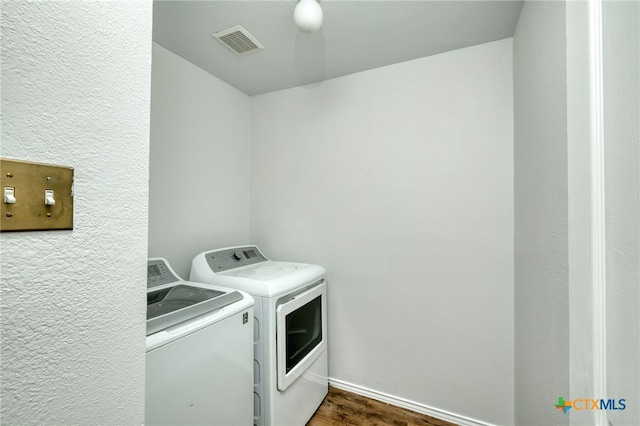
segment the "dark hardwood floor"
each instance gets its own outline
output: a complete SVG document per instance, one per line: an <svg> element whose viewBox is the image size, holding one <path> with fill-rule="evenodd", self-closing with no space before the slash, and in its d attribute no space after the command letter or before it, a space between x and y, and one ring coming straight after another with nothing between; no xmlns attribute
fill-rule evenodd
<svg viewBox="0 0 640 426"><path fill-rule="evenodd" d="M369 425L384 426L388 425L401 426L455 426L454 424L405 409L397 407L336 388L330 386L328 394L323 402L314 415L307 424L307 426L328 426L349 425L360 426Z"/></svg>

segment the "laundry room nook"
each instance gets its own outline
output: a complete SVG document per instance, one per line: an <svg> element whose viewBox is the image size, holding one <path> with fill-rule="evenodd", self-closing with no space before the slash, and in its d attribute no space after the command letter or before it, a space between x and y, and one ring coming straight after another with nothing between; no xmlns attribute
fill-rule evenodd
<svg viewBox="0 0 640 426"><path fill-rule="evenodd" d="M0 149L3 195L0 244L0 425L135 425L174 424L303 426L340 396L370 407L326 421L333 424L396 424L393 415L370 411L374 401L431 418L434 425L640 425L640 119L640 2L607 0L395 1L294 0L290 1L46 1L0 3L2 128ZM602 409L581 409L583 400L600 400ZM22 171L44 169L42 176Z"/></svg>

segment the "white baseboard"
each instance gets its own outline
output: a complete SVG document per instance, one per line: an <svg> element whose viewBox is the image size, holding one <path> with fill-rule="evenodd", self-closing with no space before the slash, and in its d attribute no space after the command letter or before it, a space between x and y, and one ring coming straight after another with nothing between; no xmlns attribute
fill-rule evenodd
<svg viewBox="0 0 640 426"><path fill-rule="evenodd" d="M406 409L433 417L438 419L443 420L462 426L496 426L492 424L453 413L395 396L374 390L333 378L329 378L329 384L334 387L340 389Z"/></svg>

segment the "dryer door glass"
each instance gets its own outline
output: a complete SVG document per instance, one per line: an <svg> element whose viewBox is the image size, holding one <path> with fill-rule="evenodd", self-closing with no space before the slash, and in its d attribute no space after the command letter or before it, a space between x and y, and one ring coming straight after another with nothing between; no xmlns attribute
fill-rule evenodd
<svg viewBox="0 0 640 426"><path fill-rule="evenodd" d="M321 296L319 296L286 316L286 372L288 373L308 354L322 341L321 311L322 309Z"/></svg>

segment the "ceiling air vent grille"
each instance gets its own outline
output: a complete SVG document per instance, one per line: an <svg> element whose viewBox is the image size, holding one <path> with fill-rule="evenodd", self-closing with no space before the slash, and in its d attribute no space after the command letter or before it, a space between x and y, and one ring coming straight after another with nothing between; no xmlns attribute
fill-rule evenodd
<svg viewBox="0 0 640 426"><path fill-rule="evenodd" d="M240 25L235 26L214 34L213 36L238 55L242 55L262 49L264 48L259 41Z"/></svg>

